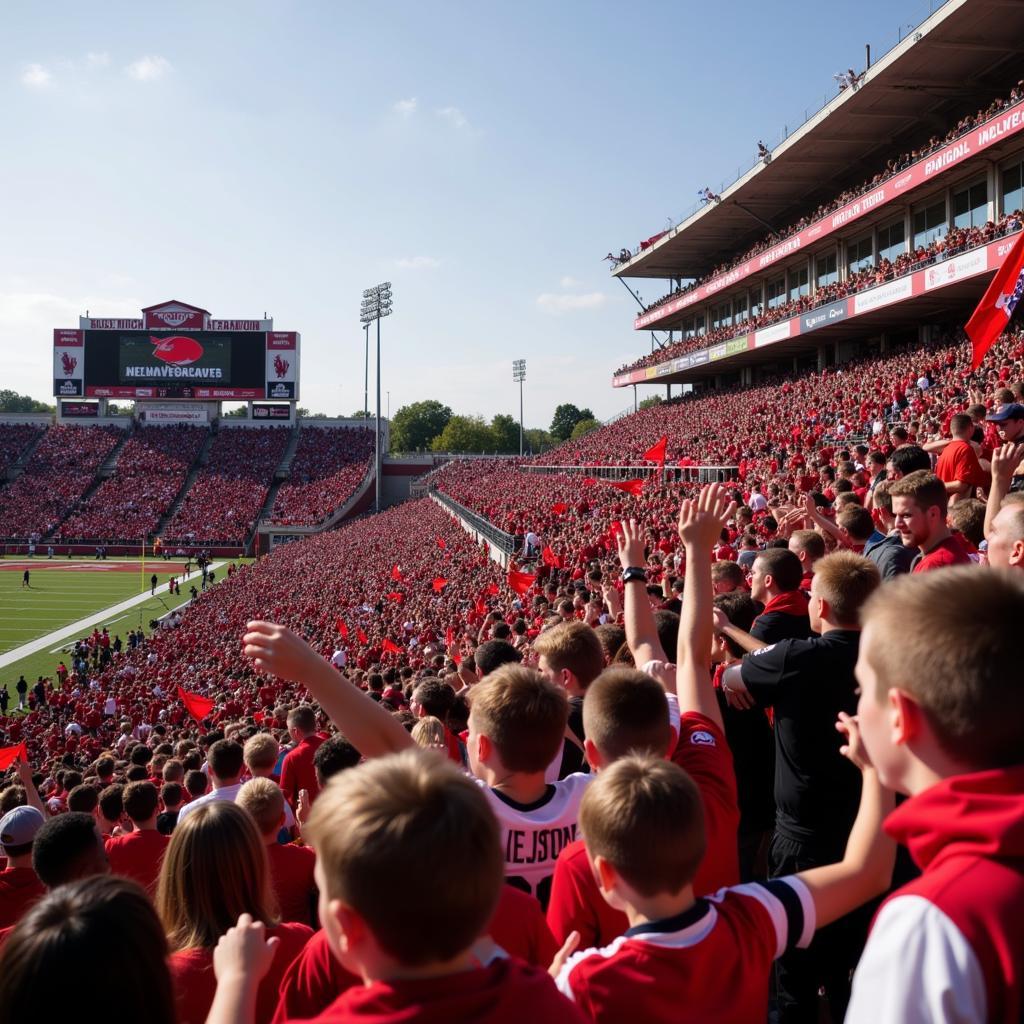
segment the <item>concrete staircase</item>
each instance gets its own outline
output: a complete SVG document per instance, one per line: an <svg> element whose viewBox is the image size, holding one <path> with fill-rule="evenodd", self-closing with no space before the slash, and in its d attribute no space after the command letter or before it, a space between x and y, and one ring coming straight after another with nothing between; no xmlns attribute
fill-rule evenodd
<svg viewBox="0 0 1024 1024"><path fill-rule="evenodd" d="M210 451L215 435L211 429L207 435L196 459L192 465L178 493L166 513L162 516L157 525L154 536L162 537L167 526L180 509L189 491L194 484L203 467L208 463Z"/></svg>

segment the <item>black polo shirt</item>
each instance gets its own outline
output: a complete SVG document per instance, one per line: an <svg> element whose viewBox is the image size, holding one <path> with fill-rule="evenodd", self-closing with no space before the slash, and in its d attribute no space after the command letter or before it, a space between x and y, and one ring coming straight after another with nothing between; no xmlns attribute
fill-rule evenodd
<svg viewBox="0 0 1024 1024"><path fill-rule="evenodd" d="M860 631L832 630L821 637L785 640L743 657L741 679L760 707L774 708L776 752L775 769L776 832L790 839L813 844L827 850L838 848L840 855L859 806L861 780L859 770L838 752L844 737L834 728L840 710L855 715L857 702L854 668L857 659Z"/></svg>

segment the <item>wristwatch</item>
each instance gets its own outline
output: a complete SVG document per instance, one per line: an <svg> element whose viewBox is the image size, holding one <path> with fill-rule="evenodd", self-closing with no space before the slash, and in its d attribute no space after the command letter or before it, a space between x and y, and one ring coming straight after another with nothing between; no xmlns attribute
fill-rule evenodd
<svg viewBox="0 0 1024 1024"><path fill-rule="evenodd" d="M647 571L642 567L632 566L625 569L622 575L622 579L625 584L633 581L647 582Z"/></svg>

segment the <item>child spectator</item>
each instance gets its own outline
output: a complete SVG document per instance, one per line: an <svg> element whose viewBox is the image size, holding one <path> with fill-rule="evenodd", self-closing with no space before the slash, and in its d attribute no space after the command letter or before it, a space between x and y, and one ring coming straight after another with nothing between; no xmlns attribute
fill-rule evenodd
<svg viewBox="0 0 1024 1024"><path fill-rule="evenodd" d="M150 893L154 892L162 858L169 840L157 828L159 797L155 786L147 780L128 784L123 793L124 809L133 826L132 831L111 838L106 841L106 851L112 873L133 879Z"/></svg>

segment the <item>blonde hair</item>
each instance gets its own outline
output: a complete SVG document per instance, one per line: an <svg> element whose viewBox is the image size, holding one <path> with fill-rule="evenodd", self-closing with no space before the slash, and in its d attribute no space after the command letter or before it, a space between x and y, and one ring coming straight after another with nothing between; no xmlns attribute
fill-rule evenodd
<svg viewBox="0 0 1024 1024"><path fill-rule="evenodd" d="M470 691L470 719L475 731L487 737L494 746L503 766L510 771L537 772L545 770L561 749L568 718L568 700L564 689L548 681L537 671L520 665L506 664L488 676Z"/></svg>
<svg viewBox="0 0 1024 1024"><path fill-rule="evenodd" d="M363 917L379 944L402 964L413 966L448 960L469 948L484 930L497 905L504 869L498 824L480 787L446 761L419 750L376 759L333 777L314 804L306 832L316 850L329 897L350 906ZM413 864L422 884L401 885Z"/></svg>
<svg viewBox="0 0 1024 1024"><path fill-rule="evenodd" d="M579 823L590 858L602 857L611 864L626 883L645 897L678 892L693 879L706 851L706 840L703 805L699 791L691 778L673 762L653 756L626 756L602 771L587 789L580 806Z"/></svg>
<svg viewBox="0 0 1024 1024"><path fill-rule="evenodd" d="M831 620L837 624L856 627L859 623L861 610L867 600L882 582L877 565L868 559L849 551L837 551L816 561L812 592L829 603L832 613Z"/></svg>
<svg viewBox="0 0 1024 1024"><path fill-rule="evenodd" d="M280 746L277 740L269 733L257 733L246 741L243 752L244 763L252 770L257 769L267 770L275 767L280 751Z"/></svg>
<svg viewBox="0 0 1024 1024"><path fill-rule="evenodd" d="M277 832L283 819L284 811L284 795L279 786L266 778L254 778L244 784L237 795L235 802L252 817L262 836Z"/></svg>
<svg viewBox="0 0 1024 1024"><path fill-rule="evenodd" d="M218 800L202 805L178 821L164 855L157 886L156 905L172 951L193 948L211 949L244 911L270 927L278 923L276 900L271 889L266 850L253 820L245 811L228 801Z"/></svg>
<svg viewBox="0 0 1024 1024"><path fill-rule="evenodd" d="M447 742L444 724L437 718L429 715L420 719L413 728L411 735L417 745L426 749L437 749L447 750Z"/></svg>
<svg viewBox="0 0 1024 1024"><path fill-rule="evenodd" d="M583 706L584 731L607 763L631 753L649 753L662 757L668 750L672 735L668 706L663 688L652 678L637 670L623 667L611 667L602 672L588 690Z"/></svg>
<svg viewBox="0 0 1024 1024"><path fill-rule="evenodd" d="M575 621L562 623L544 631L533 642L533 650L539 655L544 656L551 668L557 672L564 670L572 672L581 688L586 688L601 672L604 667L604 653L599 639L593 629L585 623Z"/></svg>

